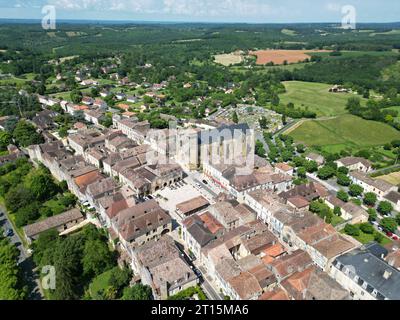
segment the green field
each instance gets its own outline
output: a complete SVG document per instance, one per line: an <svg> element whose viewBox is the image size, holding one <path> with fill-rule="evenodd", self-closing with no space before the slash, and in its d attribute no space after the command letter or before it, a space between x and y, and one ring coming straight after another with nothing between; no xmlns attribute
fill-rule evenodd
<svg viewBox="0 0 400 320"><path fill-rule="evenodd" d="M95 300L99 298L98 296L99 292L104 291L107 289L109 280L111 276L113 269L111 269L101 274L95 278L93 280L89 287L89 292L92 297L92 299L96 299Z"/></svg>
<svg viewBox="0 0 400 320"><path fill-rule="evenodd" d="M295 104L295 107L307 108L311 111L316 112L318 117L334 116L341 115L346 113L346 104L349 98L355 96L354 94L346 93L330 93L329 90L332 86L328 84L294 81L283 82L287 92L279 96L283 105L291 102Z"/></svg>
<svg viewBox="0 0 400 320"><path fill-rule="evenodd" d="M350 115L343 115L336 118L327 120L314 120L304 121L303 123L288 134L294 138L297 142L301 142L309 146L321 146L325 150L331 152L339 152L345 149L359 149L367 147L371 147L381 145L400 138L400 133L396 130L388 125L378 122L372 121L368 121L358 117Z"/></svg>

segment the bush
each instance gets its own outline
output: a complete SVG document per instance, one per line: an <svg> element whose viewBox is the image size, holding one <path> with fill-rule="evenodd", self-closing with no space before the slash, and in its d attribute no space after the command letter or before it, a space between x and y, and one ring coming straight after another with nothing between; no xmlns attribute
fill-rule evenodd
<svg viewBox="0 0 400 320"><path fill-rule="evenodd" d="M348 202L349 198L349 195L343 190L339 190L337 193L337 198L345 202Z"/></svg>
<svg viewBox="0 0 400 320"><path fill-rule="evenodd" d="M364 190L361 186L354 184L352 184L349 189L349 194L354 197L356 197L361 196L364 191Z"/></svg>
<svg viewBox="0 0 400 320"><path fill-rule="evenodd" d="M346 174L342 173L338 173L337 178L337 183L342 186L349 186L351 184L351 180Z"/></svg>
<svg viewBox="0 0 400 320"><path fill-rule="evenodd" d="M388 215L389 214L393 211L393 207L391 203L386 201L383 201L379 203L378 208L378 212L384 215Z"/></svg>
<svg viewBox="0 0 400 320"><path fill-rule="evenodd" d="M363 201L365 205L369 206L373 206L375 205L377 201L377 197L375 193L373 193L369 192L371 193L367 193L364 195L364 199Z"/></svg>
<svg viewBox="0 0 400 320"><path fill-rule="evenodd" d="M370 224L368 223L364 223L359 226L359 227L361 231L367 234L373 234L375 231L374 227Z"/></svg>
<svg viewBox="0 0 400 320"><path fill-rule="evenodd" d="M344 230L347 235L354 236L359 236L360 234L360 229L356 226L349 224L346 225Z"/></svg>

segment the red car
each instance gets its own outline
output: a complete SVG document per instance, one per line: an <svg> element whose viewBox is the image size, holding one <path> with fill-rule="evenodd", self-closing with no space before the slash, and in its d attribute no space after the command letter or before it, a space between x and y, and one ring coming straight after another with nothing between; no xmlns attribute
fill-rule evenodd
<svg viewBox="0 0 400 320"><path fill-rule="evenodd" d="M393 238L393 233L388 231L387 230L386 235L391 238L392 236Z"/></svg>
<svg viewBox="0 0 400 320"><path fill-rule="evenodd" d="M400 237L396 235L392 235L392 237L391 238L396 241L400 240Z"/></svg>

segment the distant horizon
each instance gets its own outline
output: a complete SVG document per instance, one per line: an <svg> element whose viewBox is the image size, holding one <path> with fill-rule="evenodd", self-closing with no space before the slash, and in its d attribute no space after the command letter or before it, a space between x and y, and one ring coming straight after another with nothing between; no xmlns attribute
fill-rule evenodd
<svg viewBox="0 0 400 320"><path fill-rule="evenodd" d="M271 0L171 0L0 0L0 19L36 19L41 20L46 14L41 11L48 5L55 9L57 20L113 21L137 21L175 23L231 23L264 24L321 23L341 23L344 17L349 17L351 12L352 17L358 23L389 23L400 20L400 6L398 0L350 0L309 0L305 1L293 0L280 0L279 2Z"/></svg>
<svg viewBox="0 0 400 320"><path fill-rule="evenodd" d="M120 24L127 23L150 24L150 23L159 24L216 24L239 25L303 25L310 24L308 25L321 24L331 24L340 25L340 22L334 21L322 21L318 22L314 21L305 22L301 21L285 22L253 22L231 21L206 21L198 20L200 21L178 20L139 20L131 19L133 20L113 19L81 19L61 18L57 19L58 23L62 22L75 23L83 22L98 23L104 22L111 23L116 23ZM38 18L0 18L0 22L5 21L14 22L41 22L42 19ZM380 22L374 21L358 22L357 25L368 25L372 24L381 25L385 25L400 24L400 20L396 21Z"/></svg>

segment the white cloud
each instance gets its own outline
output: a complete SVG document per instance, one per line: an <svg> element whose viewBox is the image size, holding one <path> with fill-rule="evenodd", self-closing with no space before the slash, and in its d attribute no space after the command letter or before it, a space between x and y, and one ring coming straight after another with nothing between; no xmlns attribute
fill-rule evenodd
<svg viewBox="0 0 400 320"><path fill-rule="evenodd" d="M275 14L284 10L281 8L273 8L269 5L257 0L221 0L217 1L213 0L199 0L195 1L189 0L163 0L164 12L175 15L207 16L214 17L227 17L231 16L240 17L258 17Z"/></svg>
<svg viewBox="0 0 400 320"><path fill-rule="evenodd" d="M261 0L48 0L49 4L55 5L57 9L70 10L82 10L105 11L109 10L127 13L131 12L142 13L154 13L178 16L205 17L256 17L271 16L275 14L285 14L284 8L273 8L268 4Z"/></svg>

